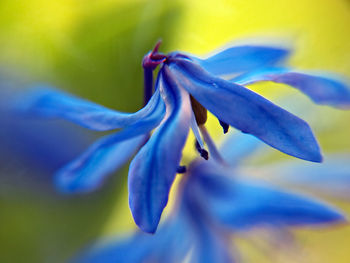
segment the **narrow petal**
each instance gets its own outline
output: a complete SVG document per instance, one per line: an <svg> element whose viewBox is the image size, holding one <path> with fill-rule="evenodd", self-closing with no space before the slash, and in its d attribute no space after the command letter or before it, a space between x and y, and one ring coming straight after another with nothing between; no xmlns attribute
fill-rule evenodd
<svg viewBox="0 0 350 263"><path fill-rule="evenodd" d="M263 174L265 179L274 183L281 184L290 187L294 186L314 191L323 195L327 195L333 198L348 200L350 200L350 166L349 162L350 158L350 154L333 154L335 155L326 156L325 162L321 165L309 163L302 164L294 162L287 162L276 165L274 165L263 167Z"/></svg>
<svg viewBox="0 0 350 263"><path fill-rule="evenodd" d="M92 145L89 149L76 159L61 169L56 175L56 185L59 190L67 193L88 192L94 190L99 187L104 180L106 176L123 165L148 138L148 133L161 122L164 112L163 103L145 118L138 121L132 125L114 134L104 137Z"/></svg>
<svg viewBox="0 0 350 263"><path fill-rule="evenodd" d="M322 76L315 76L304 73L291 71L287 69L279 68L269 68L265 69L259 70L238 77L231 80L231 81L241 85L246 85L262 81L272 81L278 83L283 83L298 89L309 97L316 103L341 108L350 108L350 89L341 81L334 78L329 78Z"/></svg>
<svg viewBox="0 0 350 263"><path fill-rule="evenodd" d="M38 175L43 172L46 175L51 175L66 163L73 159L91 143L91 135L85 129L64 125L60 122L51 122L29 119L18 118L13 112L5 111L0 111L0 121L1 125L0 132L0 156L2 156L2 163L7 166L22 170L23 176L33 175ZM8 163L4 163L6 159L16 161ZM27 167L27 172L23 172L23 167ZM52 177L46 176L45 181ZM20 163L20 168L15 164ZM10 176L11 172L6 172ZM37 172L33 172L35 168ZM7 170L4 166L4 171Z"/></svg>
<svg viewBox="0 0 350 263"><path fill-rule="evenodd" d="M176 174L177 169L181 160L182 152L189 130L191 115L191 106L188 93L176 84L175 81L170 74L163 74L168 66L164 66L161 72L160 88L164 100L166 104L166 118L153 134L151 138L143 148L139 152L131 163L129 173L129 203L135 222L143 231L153 233L156 231L162 212L167 203L169 191Z"/></svg>
<svg viewBox="0 0 350 263"><path fill-rule="evenodd" d="M304 121L274 104L257 94L239 85L214 77L206 72L196 65L188 61L178 59L176 62L171 64L171 70L179 81L189 93L193 96L206 108L220 119L245 133L251 134L273 147L287 154L303 159L316 162L320 162L322 158L318 144L308 124Z"/></svg>
<svg viewBox="0 0 350 263"><path fill-rule="evenodd" d="M77 193L90 192L100 187L108 175L117 170L131 158L131 157L146 140L149 135L140 135L136 137L124 140L125 131L103 138L90 147L89 149L76 159L58 171L55 176L55 184L58 190L64 193Z"/></svg>
<svg viewBox="0 0 350 263"><path fill-rule="evenodd" d="M281 61L287 57L289 53L288 50L280 48L275 47L261 46L251 46L247 45L245 46L238 46L229 48L222 51L205 59L203 59L192 57L192 59L198 63L206 70L215 75L220 75L236 73L247 71L249 71L265 66L273 65Z"/></svg>
<svg viewBox="0 0 350 263"><path fill-rule="evenodd" d="M41 88L34 89L21 98L16 103L16 110L21 113L31 116L39 116L47 118L60 118L65 119L87 128L100 131L110 130L125 127L132 124L141 119L146 117L158 107L161 102L158 90L156 91L147 105L136 113L125 113L112 110L86 100L74 96L64 92L48 88L49 87L43 87Z"/></svg>
<svg viewBox="0 0 350 263"><path fill-rule="evenodd" d="M205 204L206 208L214 218L227 226L236 230L243 229L260 225L267 225L279 227L284 226L307 225L337 223L344 222L345 218L338 210L326 204L314 199L300 195L278 190L256 181L240 180L234 180L212 170L209 174L207 169L198 168L196 172L200 187L201 195L206 196Z"/></svg>

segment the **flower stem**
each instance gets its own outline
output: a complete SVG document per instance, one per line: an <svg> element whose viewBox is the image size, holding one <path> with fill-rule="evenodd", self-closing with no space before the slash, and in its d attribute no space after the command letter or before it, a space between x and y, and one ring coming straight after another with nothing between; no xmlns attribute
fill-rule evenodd
<svg viewBox="0 0 350 263"><path fill-rule="evenodd" d="M153 69L146 67L144 67L144 106L147 104L151 97L153 93Z"/></svg>

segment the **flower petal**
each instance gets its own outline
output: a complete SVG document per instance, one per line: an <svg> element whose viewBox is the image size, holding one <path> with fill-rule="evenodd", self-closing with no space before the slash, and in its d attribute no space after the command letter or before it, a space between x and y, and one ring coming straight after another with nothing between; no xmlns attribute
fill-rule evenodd
<svg viewBox="0 0 350 263"><path fill-rule="evenodd" d="M105 137L92 145L89 149L76 159L65 166L56 173L55 180L55 185L60 192L67 193L75 193L90 192L100 187L108 175L117 170L125 163L126 163L137 150L147 139L148 135L141 135L131 138L123 138L128 133L122 132Z"/></svg>
<svg viewBox="0 0 350 263"><path fill-rule="evenodd" d="M121 167L148 138L148 133L161 122L164 112L164 105L159 97L159 105L145 118L138 121L132 125L114 134L104 137L92 145L89 149L76 159L61 169L56 175L56 185L59 190L67 193L88 192L94 190L99 187L107 175L113 171Z"/></svg>
<svg viewBox="0 0 350 263"><path fill-rule="evenodd" d="M199 229L197 226L197 232L196 237L197 239L194 245L193 253L191 258L191 262L196 263L214 263L212 262L221 263L230 263L235 262L229 252L231 250L228 246L229 241L224 239L220 233L214 232L218 229L212 229L208 226L202 225Z"/></svg>
<svg viewBox="0 0 350 263"><path fill-rule="evenodd" d="M205 204L206 208L214 218L227 226L236 230L243 229L260 225L269 225L278 227L285 226L320 224L345 222L344 216L334 208L315 199L296 194L278 190L261 183L244 180L236 180L223 176L222 172L210 171L199 168L196 172L196 177L199 182L201 195L206 197Z"/></svg>
<svg viewBox="0 0 350 263"><path fill-rule="evenodd" d="M257 94L243 87L215 77L209 74L196 65L186 60L177 59L171 66L171 70L179 81L190 94L217 117L220 119L245 133L250 133L271 146L287 154L303 159L316 162L320 162L322 158L318 144L308 124L304 121L274 104Z"/></svg>
<svg viewBox="0 0 350 263"><path fill-rule="evenodd" d="M197 57L191 57L194 61L198 63L206 70L215 75L220 75L229 74L253 70L265 66L270 66L275 64L279 62L288 56L289 52L285 49L274 47L245 45L247 46L238 46L229 48L222 51L205 59L195 58Z"/></svg>
<svg viewBox="0 0 350 263"><path fill-rule="evenodd" d="M133 235L122 240L111 240L102 245L86 249L74 260L71 262L78 263L112 263L116 262L121 263L135 263L148 262L161 263L165 262L174 263L182 262L190 249L192 243L187 231L189 230L183 219L171 218L164 224L160 228L155 235L146 234L142 232L138 232Z"/></svg>
<svg viewBox="0 0 350 263"><path fill-rule="evenodd" d="M290 71L289 69L277 68L268 68L245 74L231 80L231 81L241 85L246 85L261 81L272 81L278 83L283 83L298 89L312 99L315 103L328 105L341 108L350 108L350 89L343 83L335 78L329 78L322 76L315 76L304 73Z"/></svg>
<svg viewBox="0 0 350 263"><path fill-rule="evenodd" d="M325 161L322 165L307 163L302 164L294 162L285 162L280 164L276 164L264 167L263 171L264 179L280 185L281 184L287 187L295 186L310 190L323 195L328 195L333 198L337 198L346 200L350 200L350 166L349 162L350 158L350 154L335 154L326 156Z"/></svg>
<svg viewBox="0 0 350 263"><path fill-rule="evenodd" d="M182 189L182 197L180 205L181 205L182 211L187 217L189 226L189 230L193 236L193 247L191 255L190 262L197 263L201 263L205 262L209 263L214 262L218 262L223 263L234 262L230 251L232 251L232 246L228 247L229 242L228 237L223 231L224 229L213 222L207 215L207 211L200 205L205 200L204 196L197 196L198 191L193 191L193 186L192 181L190 176ZM204 161L198 161L201 163L207 163ZM197 182L195 178L193 182Z"/></svg>
<svg viewBox="0 0 350 263"><path fill-rule="evenodd" d="M178 87L171 75L163 73L168 71L166 64L161 71L161 79L159 83L163 98L166 104L166 116L163 123L159 126L145 146L142 148L131 163L129 173L129 203L135 222L143 231L153 233L156 231L162 212L167 203L169 191L176 174L177 169L182 156L182 152L189 130L191 115L191 106L188 93L180 87Z"/></svg>
<svg viewBox="0 0 350 263"><path fill-rule="evenodd" d="M16 102L16 110L27 115L39 116L49 118L60 118L65 119L87 128L100 131L112 130L113 129L122 128L132 124L139 120L148 116L156 107L160 107L160 98L159 93L157 90L147 105L136 113L125 113L112 110L86 100L74 96L64 92L48 88L49 87L40 87L32 90Z"/></svg>
<svg viewBox="0 0 350 263"><path fill-rule="evenodd" d="M110 241L107 243L94 248L89 248L88 250L84 251L73 260L70 262L75 263L110 263L114 262L123 263L128 263L132 262L139 263L143 262L146 258L151 252L153 247L151 243L147 241L144 235L136 234L123 240L115 241Z"/></svg>

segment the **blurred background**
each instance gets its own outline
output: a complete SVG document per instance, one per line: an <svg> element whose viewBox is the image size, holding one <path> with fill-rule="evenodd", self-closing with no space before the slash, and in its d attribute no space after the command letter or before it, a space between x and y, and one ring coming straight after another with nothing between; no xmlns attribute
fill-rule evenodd
<svg viewBox="0 0 350 263"><path fill-rule="evenodd" d="M300 69L330 71L350 79L350 0L344 0L249 0L176 0L172 1L150 0L33 0L29 1L13 0L0 0L0 96L6 98L16 91L42 83L65 90L103 105L123 111L135 111L141 108L143 99L142 58L154 45L158 39L162 38L161 52L181 50L198 55L203 55L229 43L280 43L290 47L295 51L288 63ZM1 113L0 143L0 262L9 263L64 262L82 247L100 237L126 233L135 227L128 208L126 182L127 167L112 176L100 190L92 194L76 196L63 196L57 193L52 185L52 173L83 151L99 135L62 121L45 122L30 120L19 122ZM350 153L350 111L342 111L314 105L295 90L277 84L265 83L250 87L308 121L313 128L325 153ZM297 235L305 255L301 262L350 262L350 226L340 226L315 230L298 230ZM273 259L242 240L238 244L247 262L296 262L290 255L277 252ZM269 163L292 158L271 150L271 154L258 162ZM346 211L350 216L350 207L346 201L328 200ZM214 122L209 121L210 131L217 137L222 129ZM188 146L183 157L189 161L195 155L192 146Z"/></svg>

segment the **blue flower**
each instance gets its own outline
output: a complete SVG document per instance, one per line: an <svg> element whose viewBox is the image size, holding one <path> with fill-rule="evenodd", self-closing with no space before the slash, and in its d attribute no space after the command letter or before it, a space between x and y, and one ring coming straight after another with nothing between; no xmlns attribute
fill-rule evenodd
<svg viewBox="0 0 350 263"><path fill-rule="evenodd" d="M285 231L286 233L296 227L317 226L328 226L346 221L344 216L335 208L319 200L280 189L267 183L252 178L240 176L238 163L250 152L260 144L253 136L232 136L225 143L221 153L222 159L218 160L214 158L206 162L198 159L191 163L187 172L180 183L178 204L167 219L162 223L155 235L148 235L139 231L127 238L107 242L101 246L86 249L72 262L81 263L91 263L126 262L130 263L153 262L187 262L200 263L235 262L239 256L238 251L232 247L231 241L233 235L238 235L242 232L260 227L268 230ZM228 161L232 162L234 166L227 166ZM346 169L349 176L350 169Z"/></svg>
<svg viewBox="0 0 350 263"><path fill-rule="evenodd" d="M163 210L167 203L169 190L177 172L184 172L186 168L180 165L183 149L190 127L195 134L197 150L205 160L209 158L204 143L210 148L210 138L204 126L207 118L207 109L217 117L226 133L230 125L245 133L252 134L269 145L287 154L303 159L319 163L322 159L318 144L307 123L238 83L221 78L221 75L236 74L247 82L269 80L286 83L296 87L317 102L329 103L323 99L324 92L333 94L331 105L350 105L350 99L347 88L338 81L304 74L290 75L277 71L277 77L269 78L260 72L266 68L277 67L279 62L287 56L288 52L281 48L258 46L241 46L228 48L206 59L202 59L189 55L177 52L165 55L158 52L159 42L154 49L144 57L143 64L145 80L145 107L135 113L123 113L112 110L58 91L43 88L33 92L25 100L20 102L21 109L30 114L56 118L63 118L93 130L104 131L118 129L122 129L99 140L75 160L65 166L57 173L56 184L62 192L87 192L96 189L110 172L117 169L138 151L130 165L129 174L129 204L136 223L145 232L155 232ZM160 65L155 85L153 85L153 70ZM244 76L254 71L253 80Z"/></svg>

